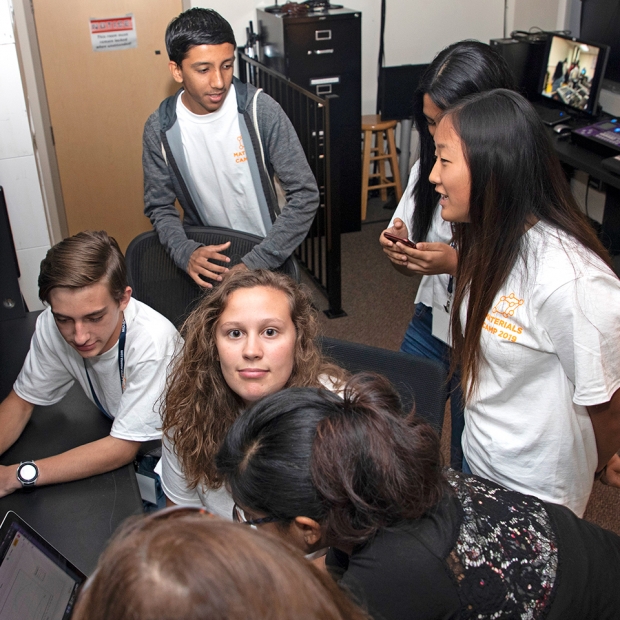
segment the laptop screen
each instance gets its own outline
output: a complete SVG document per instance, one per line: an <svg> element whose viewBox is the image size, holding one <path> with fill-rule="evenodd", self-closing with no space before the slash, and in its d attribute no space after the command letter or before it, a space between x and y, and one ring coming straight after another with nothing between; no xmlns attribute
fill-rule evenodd
<svg viewBox="0 0 620 620"><path fill-rule="evenodd" d="M0 528L0 620L64 620L70 617L79 587L87 577L69 562L52 546L13 512L8 512Z"/></svg>

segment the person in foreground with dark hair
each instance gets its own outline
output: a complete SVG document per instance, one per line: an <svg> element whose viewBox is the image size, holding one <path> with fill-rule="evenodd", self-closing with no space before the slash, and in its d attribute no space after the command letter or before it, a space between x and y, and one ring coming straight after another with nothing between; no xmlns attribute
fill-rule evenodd
<svg viewBox="0 0 620 620"><path fill-rule="evenodd" d="M88 397L113 422L109 436L48 458L0 467L0 497L20 488L71 481L113 470L133 461L141 442L161 438L161 420L157 403L165 385L166 369L179 339L177 331L169 321L151 308L131 297L131 289L128 285L124 258L116 241L105 233L87 231L65 239L50 249L41 264L39 279L39 298L49 306L37 319L36 328L26 360L9 396L0 405L0 454L7 450L19 437L30 418L35 405L51 405L60 401L76 381ZM69 429L58 428L57 433L68 433Z"/></svg>
<svg viewBox="0 0 620 620"><path fill-rule="evenodd" d="M609 256L576 203L545 128L530 102L512 91L498 90L469 96L445 112L435 133L437 160L429 178L440 196L441 217L454 224L456 243L459 253L452 318L453 361L460 369L466 401L466 423L463 439L465 462L472 472L515 490L566 506L582 517L597 473L605 479L605 465L617 463L616 451L620 448L620 281L611 268Z"/></svg>
<svg viewBox="0 0 620 620"><path fill-rule="evenodd" d="M214 459L228 429L243 409L265 396L290 386L325 386L337 390L344 381L345 371L324 359L316 342L318 323L310 295L287 275L266 270L233 273L197 306L181 328L186 344L175 358L169 374L163 409L162 486L169 504L203 506L211 512L228 519L232 518L233 502L217 471Z"/></svg>
<svg viewBox="0 0 620 620"><path fill-rule="evenodd" d="M451 245L453 238L451 224L442 219L437 195L428 179L435 160L435 147L433 138L440 116L447 107L467 95L497 88L514 88L514 79L505 61L487 44L470 39L452 44L440 52L425 71L414 96L413 113L420 139L418 160L412 169L407 187L387 229L380 235L380 242L387 256L398 271L407 276L423 275L415 300L415 312L404 336L401 348L403 352L436 360L450 371L451 353L449 334L450 304L457 259L456 249ZM461 471L463 456L461 437L464 426L463 398L458 373L453 373L448 388L448 393L451 399L451 467ZM385 238L385 232L417 243L415 249Z"/></svg>
<svg viewBox="0 0 620 620"><path fill-rule="evenodd" d="M172 20L166 31L166 44L172 78L183 87L177 94L164 100L146 122L143 138L143 152L145 213L177 266L186 271L199 286L212 287L211 282L221 281L229 269L210 261L229 261L226 252L231 242L206 247L187 238L183 226L219 226L264 237L233 269L274 269L283 264L306 236L319 204L318 188L294 129L281 107L269 95L233 77L236 42L231 25L214 10L193 7ZM274 187L274 172L286 196L286 203L280 211ZM182 223L175 206L177 198L185 214Z"/></svg>
<svg viewBox="0 0 620 620"><path fill-rule="evenodd" d="M438 437L429 425L401 412L398 397L387 380L379 376L357 375L346 384L343 398L321 389L292 388L267 397L244 412L232 426L217 457L217 465L235 499L240 520L283 537L306 553L330 545L326 563L331 571L341 575L340 582L372 617L383 620L454 618L519 618L556 620L615 619L620 605L620 537L576 517L570 510L504 488L474 476L442 469Z"/></svg>
<svg viewBox="0 0 620 620"><path fill-rule="evenodd" d="M214 518L198 509L175 508L165 510L148 517L129 521L114 538L100 559L96 572L81 592L72 619L77 620L362 620L366 617L338 588L329 577L306 561L298 551L275 537Z"/></svg>

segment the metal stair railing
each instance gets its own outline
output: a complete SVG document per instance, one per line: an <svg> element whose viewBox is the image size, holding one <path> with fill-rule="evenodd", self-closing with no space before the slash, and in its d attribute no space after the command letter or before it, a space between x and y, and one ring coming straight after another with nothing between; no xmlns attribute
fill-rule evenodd
<svg viewBox="0 0 620 620"><path fill-rule="evenodd" d="M319 188L320 202L316 216L307 236L295 252L296 257L304 269L327 297L329 308L324 312L330 319L346 315L342 308L341 273L340 204L340 177L336 163L339 159L334 152L339 146L331 141L332 129L331 125L334 109L340 102L338 96L332 95L321 98L289 80L281 74L238 51L240 79L262 89L279 103L289 118L297 134Z"/></svg>

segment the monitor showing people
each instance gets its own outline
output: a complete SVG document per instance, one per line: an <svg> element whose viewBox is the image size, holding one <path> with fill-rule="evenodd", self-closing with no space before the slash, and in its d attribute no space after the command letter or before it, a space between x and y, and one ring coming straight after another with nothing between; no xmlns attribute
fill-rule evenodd
<svg viewBox="0 0 620 620"><path fill-rule="evenodd" d="M543 96L559 102L571 108L592 114L596 111L601 80L605 70L609 50L607 46L600 44L593 44L573 38L556 35L552 35L549 40L547 48L547 60L545 64L545 73L542 81L541 92Z"/></svg>

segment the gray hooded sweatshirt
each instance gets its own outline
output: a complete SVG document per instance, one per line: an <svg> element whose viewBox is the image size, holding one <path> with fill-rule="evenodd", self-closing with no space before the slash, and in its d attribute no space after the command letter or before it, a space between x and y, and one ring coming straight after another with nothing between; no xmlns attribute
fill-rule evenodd
<svg viewBox="0 0 620 620"><path fill-rule="evenodd" d="M288 258L304 239L313 221L319 202L318 188L292 124L278 103L252 85L243 83L234 78L240 129L267 234L263 241L241 259L249 269L265 268L276 269ZM183 226L210 226L200 215L206 208L198 209L199 198L185 158L175 106L181 91L164 100L146 122L143 137L143 154L145 215L149 218L161 241L179 268L186 270L191 255L201 244L187 238ZM286 195L286 203L280 212L272 181L275 172ZM174 205L177 198L184 212L183 223ZM256 97L255 116L253 101Z"/></svg>

